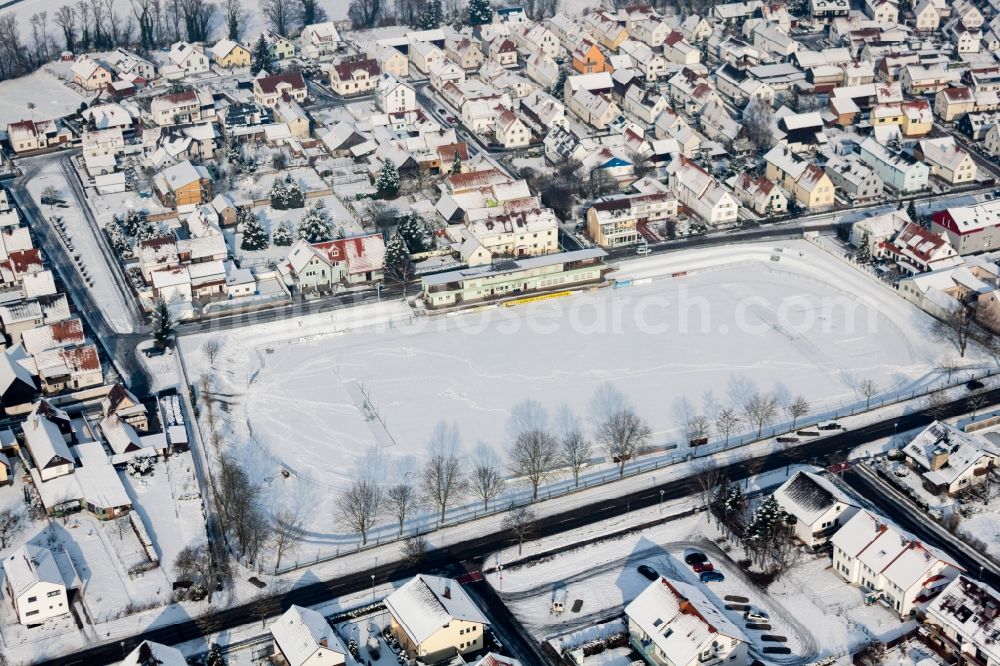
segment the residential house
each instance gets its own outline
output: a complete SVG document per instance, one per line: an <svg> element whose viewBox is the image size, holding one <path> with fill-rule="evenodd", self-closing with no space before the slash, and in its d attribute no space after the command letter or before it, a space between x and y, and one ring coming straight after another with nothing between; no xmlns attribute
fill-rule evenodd
<svg viewBox="0 0 1000 666"><path fill-rule="evenodd" d="M275 644L289 666L340 666L346 663L348 651L334 629L321 614L316 611L293 604L289 609L276 620L269 628Z"/></svg>
<svg viewBox="0 0 1000 666"><path fill-rule="evenodd" d="M383 73L376 84L375 93L376 104L383 113L400 113L412 110L417 108L415 89L408 84L404 83L391 74Z"/></svg>
<svg viewBox="0 0 1000 666"><path fill-rule="evenodd" d="M933 598L964 570L949 557L883 518L863 509L858 512L831 537L834 570L848 582L861 586L872 599L881 599L901 617L908 617L917 604Z"/></svg>
<svg viewBox="0 0 1000 666"><path fill-rule="evenodd" d="M85 53L77 58L71 68L74 83L84 89L90 91L103 89L113 79L113 74L109 66Z"/></svg>
<svg viewBox="0 0 1000 666"><path fill-rule="evenodd" d="M556 61L549 56L541 52L538 52L531 55L526 59L525 68L525 72L526 76L540 85L546 88L551 88L558 80L560 76L560 68Z"/></svg>
<svg viewBox="0 0 1000 666"><path fill-rule="evenodd" d="M710 21L696 14L689 14L683 21L680 26L680 30L690 42L698 43L706 40L712 36L714 29Z"/></svg>
<svg viewBox="0 0 1000 666"><path fill-rule="evenodd" d="M517 45L511 38L506 35L498 35L489 42L487 48L490 59L495 61L502 67L508 68L517 66L518 55Z"/></svg>
<svg viewBox="0 0 1000 666"><path fill-rule="evenodd" d="M181 651L173 647L150 641L144 640L121 662L121 666L146 666L152 664L159 666L186 666L187 662Z"/></svg>
<svg viewBox="0 0 1000 666"><path fill-rule="evenodd" d="M963 431L944 422L936 421L922 431L902 449L908 464L919 473L924 486L930 493L955 495L975 485L984 483L1000 457L1000 450L989 440Z"/></svg>
<svg viewBox="0 0 1000 666"><path fill-rule="evenodd" d="M423 574L419 574L385 598L385 606L390 615L390 630L410 659L418 659L427 664L435 664L453 659L453 657L482 650L485 644L485 630L490 624L459 583L451 579Z"/></svg>
<svg viewBox="0 0 1000 666"><path fill-rule="evenodd" d="M150 104L150 111L156 124L162 127L171 125L196 123L214 118L215 112L212 94L207 91L200 91L191 90L183 92L160 95L154 98Z"/></svg>
<svg viewBox="0 0 1000 666"><path fill-rule="evenodd" d="M342 96L350 96L364 94L374 89L380 80L381 71L376 60L365 56L344 59L327 68L329 76L329 85L332 91Z"/></svg>
<svg viewBox="0 0 1000 666"><path fill-rule="evenodd" d="M572 66L575 71L581 74L589 74L605 72L610 72L611 68L599 46L594 42L589 39L583 38L572 52Z"/></svg>
<svg viewBox="0 0 1000 666"><path fill-rule="evenodd" d="M64 412L53 416L50 412L50 405L43 400L35 405L27 420L22 425L26 446L39 476L43 482L73 473L75 467L74 458L67 444L66 435L72 433L68 417L63 418Z"/></svg>
<svg viewBox="0 0 1000 666"><path fill-rule="evenodd" d="M672 31L667 34L663 44L664 53L668 62L685 66L694 65L701 61L701 51L690 43L681 31ZM657 74L658 75L663 74L666 70L665 64ZM647 80L655 80L649 76L649 74L647 70Z"/></svg>
<svg viewBox="0 0 1000 666"><path fill-rule="evenodd" d="M36 371L33 366L33 360L20 345L14 345L0 352L0 403L4 414L9 416L30 411L30 405L38 393L35 379Z"/></svg>
<svg viewBox="0 0 1000 666"><path fill-rule="evenodd" d="M934 100L934 111L943 122L951 122L975 110L975 97L972 90L966 86L959 86L946 88L936 93Z"/></svg>
<svg viewBox="0 0 1000 666"><path fill-rule="evenodd" d="M897 3L892 0L865 0L864 5L865 14L876 22L881 23L895 24L899 22L899 8Z"/></svg>
<svg viewBox="0 0 1000 666"><path fill-rule="evenodd" d="M796 538L808 548L815 549L826 545L832 535L856 513L860 507L858 501L825 475L806 471L798 471L775 491L773 496L783 511L794 518L793 532Z"/></svg>
<svg viewBox="0 0 1000 666"><path fill-rule="evenodd" d="M632 68L641 74L645 81L650 82L655 81L667 71L667 59L647 45L641 42L633 40L626 40L620 48L620 54L628 57ZM680 33L676 33L680 40L684 40ZM690 64L696 63L698 58L694 58Z"/></svg>
<svg viewBox="0 0 1000 666"><path fill-rule="evenodd" d="M472 71L476 70L484 64L485 57L479 45L467 37L463 37L459 39L446 40L445 45L445 52L449 60L455 63L462 69L468 71Z"/></svg>
<svg viewBox="0 0 1000 666"><path fill-rule="evenodd" d="M670 174L670 187L681 205L710 227L716 227L737 222L739 204L735 198L701 167L683 156L679 156L667 167Z"/></svg>
<svg viewBox="0 0 1000 666"><path fill-rule="evenodd" d="M498 107L496 111L493 130L496 143L508 150L526 147L531 143L532 132L517 115L510 108Z"/></svg>
<svg viewBox="0 0 1000 666"><path fill-rule="evenodd" d="M970 254L1000 248L1000 201L994 200L968 206L950 207L932 214L931 231L937 234L945 233L950 243L960 255Z"/></svg>
<svg viewBox="0 0 1000 666"><path fill-rule="evenodd" d="M209 58L204 52L202 45L189 43L181 41L172 45L168 55L169 65L161 71L169 78L176 78L209 72L210 66Z"/></svg>
<svg viewBox="0 0 1000 666"><path fill-rule="evenodd" d="M428 74L433 66L440 62L444 61L447 57L444 51L431 42L417 41L409 46L409 59L421 74Z"/></svg>
<svg viewBox="0 0 1000 666"><path fill-rule="evenodd" d="M557 35L543 23L528 24L514 28L511 32L511 37L522 51L529 55L539 52L551 58L560 57L564 52Z"/></svg>
<svg viewBox="0 0 1000 666"><path fill-rule="evenodd" d="M584 88L579 88L574 94L570 95L567 101L567 108L585 122L595 129L600 130L604 129L622 113L619 107L609 95L601 93L593 93Z"/></svg>
<svg viewBox="0 0 1000 666"><path fill-rule="evenodd" d="M850 11L850 3L846 0L810 0L809 5L809 11L812 18L821 21L828 22L833 19L839 17L847 17Z"/></svg>
<svg viewBox="0 0 1000 666"><path fill-rule="evenodd" d="M65 582L51 551L43 547L28 544L18 548L2 560L3 586L4 595L10 603L19 623L26 625L39 625L52 618L68 614L70 611Z"/></svg>
<svg viewBox="0 0 1000 666"><path fill-rule="evenodd" d="M670 27L661 17L653 16L636 23L629 31L631 38L641 41L651 47L657 47L662 46L667 36L671 31Z"/></svg>
<svg viewBox="0 0 1000 666"><path fill-rule="evenodd" d="M997 124L990 127L985 136L982 142L983 149L989 154L993 156L1000 155L1000 124Z"/></svg>
<svg viewBox="0 0 1000 666"><path fill-rule="evenodd" d="M950 663L963 663L996 666L1000 663L1000 612L1000 594L993 588L966 575L959 575L927 606L920 632L926 632L928 637L924 639L932 642Z"/></svg>
<svg viewBox="0 0 1000 666"><path fill-rule="evenodd" d="M290 249L286 262L280 265L279 269L297 289L304 291L331 290L342 284L351 285L381 280L384 265L385 245L380 233L311 244L301 239Z"/></svg>
<svg viewBox="0 0 1000 666"><path fill-rule="evenodd" d="M67 144L71 141L72 135L70 131L62 127L52 120L35 121L31 120L25 120L7 125L8 141L15 153L21 153L50 148Z"/></svg>
<svg viewBox="0 0 1000 666"><path fill-rule="evenodd" d="M650 127L663 112L670 108L669 103L663 95L654 89L646 89L634 85L629 87L622 99L623 110L630 119L644 127Z"/></svg>
<svg viewBox="0 0 1000 666"><path fill-rule="evenodd" d="M274 59L279 61L288 59L294 57L295 53L295 43L270 29L265 29L260 35L268 46L271 55ZM256 43L256 39L251 43Z"/></svg>
<svg viewBox="0 0 1000 666"><path fill-rule="evenodd" d="M744 172L732 178L732 186L737 198L742 205L761 216L783 215L788 210L788 198L784 192L777 184L763 176L754 177Z"/></svg>
<svg viewBox="0 0 1000 666"><path fill-rule="evenodd" d="M824 169L834 185L836 191L840 193L845 201L856 203L871 201L881 198L884 194L884 185L877 173L857 156L853 154L845 156L828 154Z"/></svg>
<svg viewBox="0 0 1000 666"><path fill-rule="evenodd" d="M930 231L918 224L910 222L903 226L892 239L881 242L873 256L880 258L885 258L894 262L901 268L912 274L927 272L960 265L963 261L956 251L948 242L944 233Z"/></svg>
<svg viewBox="0 0 1000 666"><path fill-rule="evenodd" d="M881 144L874 137L869 137L860 144L860 155L862 160L873 169L887 187L898 193L911 193L927 189L930 172L930 167L908 154L901 151L892 150Z"/></svg>
<svg viewBox="0 0 1000 666"><path fill-rule="evenodd" d="M605 11L595 11L585 16L583 21L584 29L604 47L615 53L622 43L629 37L628 30L617 21L615 16Z"/></svg>
<svg viewBox="0 0 1000 666"><path fill-rule="evenodd" d="M303 57L314 60L318 60L333 57L341 43L341 38L333 22L324 22L305 26L299 38L300 50Z"/></svg>
<svg viewBox="0 0 1000 666"><path fill-rule="evenodd" d="M251 56L250 51L243 45L235 41L227 39L222 39L211 48L212 58L216 65L228 69L242 68L250 66Z"/></svg>
<svg viewBox="0 0 1000 666"><path fill-rule="evenodd" d="M914 24L915 29L919 32L932 32L937 30L940 24L941 16L936 6L935 0L920 0L913 9L915 19Z"/></svg>
<svg viewBox="0 0 1000 666"><path fill-rule="evenodd" d="M156 66L150 61L122 48L118 48L108 56L108 61L119 78L124 81L145 83L153 81L156 77Z"/></svg>
<svg viewBox="0 0 1000 666"><path fill-rule="evenodd" d="M927 66L911 64L904 66L901 70L899 77L903 90L907 95L916 96L927 94L934 94L951 86L958 81L958 72L939 66Z"/></svg>
<svg viewBox="0 0 1000 666"><path fill-rule="evenodd" d="M799 157L782 145L778 145L771 149L765 156L767 178L778 182L793 195L795 201L804 208L813 209L832 205L835 201L835 188L831 179L825 172L814 164Z"/></svg>
<svg viewBox="0 0 1000 666"><path fill-rule="evenodd" d="M176 209L183 209L187 207L208 203L212 198L212 179L207 169L202 166L196 166L185 160L156 174L153 179L153 183L156 194L162 205Z"/></svg>
<svg viewBox="0 0 1000 666"><path fill-rule="evenodd" d="M696 586L676 580L661 577L648 585L625 609L631 646L652 666L699 666L703 664L732 664L736 666L746 666L751 662L748 651L750 640L740 628Z"/></svg>
<svg viewBox="0 0 1000 666"><path fill-rule="evenodd" d="M607 248L619 247L638 243L642 238L639 229L645 225L662 221L677 216L678 201L671 193L661 192L659 193L631 195L605 199L596 202L587 210L587 226L588 234L595 244Z"/></svg>
<svg viewBox="0 0 1000 666"><path fill-rule="evenodd" d="M96 345L88 344L75 347L63 347L52 349L36 354L34 358L42 389L44 393L51 395L67 390L78 390L100 385L104 380L102 368Z"/></svg>
<svg viewBox="0 0 1000 666"><path fill-rule="evenodd" d="M951 16L970 30L978 30L982 28L985 22L983 15L974 3L969 0L955 0L951 5Z"/></svg>
<svg viewBox="0 0 1000 666"><path fill-rule="evenodd" d="M105 418L115 415L123 422L127 423L138 431L149 431L148 411L145 405L121 383L116 383L111 390L101 401L101 412Z"/></svg>
<svg viewBox="0 0 1000 666"><path fill-rule="evenodd" d="M261 106L272 109L277 105L279 100L285 97L300 103L307 98L307 88L301 73L296 70L275 75L258 77L253 84L253 91L254 101Z"/></svg>
<svg viewBox="0 0 1000 666"><path fill-rule="evenodd" d="M467 72L449 58L445 58L431 66L428 77L432 86L437 90L442 90L448 82L461 83L465 81Z"/></svg>
<svg viewBox="0 0 1000 666"><path fill-rule="evenodd" d="M956 143L954 137L944 137L935 139L927 139L919 141L915 152L916 156L924 160L930 167L930 174L938 177L952 185L958 185L975 181L978 172L976 163L970 154Z"/></svg>
<svg viewBox="0 0 1000 666"><path fill-rule="evenodd" d="M395 48L390 46L376 46L370 50L369 55L375 59L378 63L381 71L386 74L390 74L398 79L403 79L409 76L409 58L401 52Z"/></svg>

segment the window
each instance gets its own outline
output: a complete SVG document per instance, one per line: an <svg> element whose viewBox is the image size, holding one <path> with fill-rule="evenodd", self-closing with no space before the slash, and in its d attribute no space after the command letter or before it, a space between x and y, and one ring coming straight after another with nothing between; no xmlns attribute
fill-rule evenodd
<svg viewBox="0 0 1000 666"><path fill-rule="evenodd" d="M58 596L61 594L61 590L55 590L47 593L47 597L53 597Z"/></svg>
<svg viewBox="0 0 1000 666"><path fill-rule="evenodd" d="M39 612L38 610L34 610L26 613L25 614L26 616L30 616L38 614Z"/></svg>
<svg viewBox="0 0 1000 666"><path fill-rule="evenodd" d="M35 596L31 596L33 597L28 597L27 602L31 603L37 601L37 597Z"/></svg>

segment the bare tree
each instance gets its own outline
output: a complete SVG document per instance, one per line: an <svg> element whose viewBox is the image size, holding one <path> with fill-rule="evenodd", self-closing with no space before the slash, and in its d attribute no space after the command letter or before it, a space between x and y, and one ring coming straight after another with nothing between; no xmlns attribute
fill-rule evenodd
<svg viewBox="0 0 1000 666"><path fill-rule="evenodd" d="M521 556L523 543L534 531L535 514L530 508L522 506L514 509L505 517L501 525L502 529L511 531L518 543L518 556Z"/></svg>
<svg viewBox="0 0 1000 666"><path fill-rule="evenodd" d="M737 429L742 419L736 410L732 408L723 408L718 411L715 420L715 428L716 432L724 441L724 445L728 445L731 436Z"/></svg>
<svg viewBox="0 0 1000 666"><path fill-rule="evenodd" d="M410 483L404 481L390 486L386 492L385 503L387 513L395 519L399 528L399 536L402 536L405 522L418 505L418 497L416 491Z"/></svg>
<svg viewBox="0 0 1000 666"><path fill-rule="evenodd" d="M183 0L182 10L188 41L197 42L202 42L208 39L211 24L217 8L215 4L202 0Z"/></svg>
<svg viewBox="0 0 1000 666"><path fill-rule="evenodd" d="M808 414L810 410L809 404L804 396L798 395L793 398L785 407L786 414L792 419L791 429L794 429L798 419Z"/></svg>
<svg viewBox="0 0 1000 666"><path fill-rule="evenodd" d="M12 541L25 527L25 514L15 507L9 506L0 511L0 550L5 549L10 545Z"/></svg>
<svg viewBox="0 0 1000 666"><path fill-rule="evenodd" d="M77 25L77 17L76 10L70 5L63 5L56 11L54 19L55 23L62 31L66 50L71 51L75 51L76 47Z"/></svg>
<svg viewBox="0 0 1000 666"><path fill-rule="evenodd" d="M382 489L373 481L366 479L359 479L354 481L350 488L339 496L337 500L338 517L342 525L353 530L362 537L362 545L367 544L367 533L376 523L383 507L384 497Z"/></svg>
<svg viewBox="0 0 1000 666"><path fill-rule="evenodd" d="M442 422L438 424L432 436L430 447L431 457L421 476L423 495L429 503L440 511L440 523L444 522L447 509L451 502L467 490L467 482L463 474L459 450L460 438L456 427Z"/></svg>
<svg viewBox="0 0 1000 666"><path fill-rule="evenodd" d="M970 310L962 304L957 304L940 319L935 326L935 334L938 339L950 342L958 349L960 357L964 358L965 353L972 335L974 324L974 319Z"/></svg>
<svg viewBox="0 0 1000 666"><path fill-rule="evenodd" d="M310 25L322 22L326 20L326 13L320 4L319 0L298 0L298 18L300 23L304 25Z"/></svg>
<svg viewBox="0 0 1000 666"><path fill-rule="evenodd" d="M743 412L745 417L749 423L757 428L757 438L761 438L764 427L770 423L774 419L778 409L778 398L772 394L765 394L758 391L750 395L743 404Z"/></svg>
<svg viewBox="0 0 1000 666"><path fill-rule="evenodd" d="M709 458L703 458L695 463L693 467L693 478L697 486L700 500L703 507L709 509L722 476L719 468L716 462ZM712 511L707 511L709 523L711 522Z"/></svg>
<svg viewBox="0 0 1000 666"><path fill-rule="evenodd" d="M205 341L201 349L210 365L214 365L220 351L221 351L223 344L220 338L214 337Z"/></svg>
<svg viewBox="0 0 1000 666"><path fill-rule="evenodd" d="M224 9L228 38L231 40L238 41L242 35L243 30L246 18L246 12L242 4L242 0L225 0Z"/></svg>
<svg viewBox="0 0 1000 666"><path fill-rule="evenodd" d="M934 391L926 395L923 401L922 410L933 419L937 420L941 420L947 417L950 410L950 406L942 392L938 391Z"/></svg>
<svg viewBox="0 0 1000 666"><path fill-rule="evenodd" d="M490 450L483 448L480 452L469 479L469 486L472 493L475 497L483 501L484 511L488 511L490 501L500 495L505 485L505 479L498 466L495 455Z"/></svg>
<svg viewBox="0 0 1000 666"><path fill-rule="evenodd" d="M275 555L275 570L279 569L284 556L294 551L298 546L303 534L302 526L303 522L298 512L286 509L282 509L273 515L271 521L271 528L273 536L272 544Z"/></svg>
<svg viewBox="0 0 1000 666"><path fill-rule="evenodd" d="M773 127L773 113L771 105L767 102L757 97L752 97L743 111L742 118L742 132L753 145L756 151L771 146Z"/></svg>
<svg viewBox="0 0 1000 666"><path fill-rule="evenodd" d="M259 6L260 13L266 18L268 24L273 31L282 36L288 36L291 28L294 17L294 5L287 0L262 0Z"/></svg>
<svg viewBox="0 0 1000 666"><path fill-rule="evenodd" d="M177 555L174 562L174 568L178 578L200 586L205 592L210 603L215 587L215 572L212 555L207 544L203 543L196 546L185 546Z"/></svg>
<svg viewBox="0 0 1000 666"><path fill-rule="evenodd" d="M511 469L515 475L527 478L532 487L532 499L537 499L539 486L552 472L559 461L559 448L557 439L547 431L539 429L531 429L518 434L510 453Z"/></svg>
<svg viewBox="0 0 1000 666"><path fill-rule="evenodd" d="M238 557L245 558L251 562L255 561L260 550L267 540L269 522L261 504L262 490L259 481L250 477L243 466L231 454L223 453L218 456L218 472L215 485L216 499L223 517L226 528L230 533L238 549Z"/></svg>
<svg viewBox="0 0 1000 666"><path fill-rule="evenodd" d="M578 488L581 471L589 462L593 454L593 447L580 428L576 427L564 432L561 439L561 463L570 469L574 479L574 486Z"/></svg>
<svg viewBox="0 0 1000 666"><path fill-rule="evenodd" d="M648 423L636 414L632 408L627 406L621 406L610 412L598 426L596 434L596 438L602 445L609 456L618 464L620 477L624 477L624 468L627 462L636 457L646 450L652 431Z"/></svg>
<svg viewBox="0 0 1000 666"><path fill-rule="evenodd" d="M871 400L879 391L879 386L875 381L869 378L866 378L859 383L857 389L859 394L866 400L865 409L869 409Z"/></svg>
<svg viewBox="0 0 1000 666"><path fill-rule="evenodd" d="M429 548L429 542L422 536L418 535L405 540L401 548L403 557L406 562L412 565L418 564L424 559Z"/></svg>
<svg viewBox="0 0 1000 666"><path fill-rule="evenodd" d="M382 0L351 0L348 11L348 16L354 29L363 29L375 27L383 11Z"/></svg>
<svg viewBox="0 0 1000 666"><path fill-rule="evenodd" d="M969 395L966 400L967 408L970 410L972 418L975 418L978 410L987 405L989 401L985 393L980 390Z"/></svg>
<svg viewBox="0 0 1000 666"><path fill-rule="evenodd" d="M711 425L707 417L695 414L689 417L685 424L685 434L688 442L693 443L706 438L709 436Z"/></svg>

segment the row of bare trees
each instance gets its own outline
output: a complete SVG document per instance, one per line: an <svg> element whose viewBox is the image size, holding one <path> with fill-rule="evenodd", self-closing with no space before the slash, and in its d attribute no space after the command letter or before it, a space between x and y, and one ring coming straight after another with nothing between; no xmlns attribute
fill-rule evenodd
<svg viewBox="0 0 1000 666"><path fill-rule="evenodd" d="M28 22L29 32L25 34L15 11L0 16L0 65L0 80L22 76L55 58L62 49L74 52L128 48L144 53L178 41L203 42L223 36L236 40L242 39L251 10L245 6L245 0L85 0L79 0L31 14ZM290 36L306 25L326 20L326 14L319 0L262 0L258 8L268 27L285 36Z"/></svg>
<svg viewBox="0 0 1000 666"><path fill-rule="evenodd" d="M434 510L443 524L448 510L462 500L473 499L481 503L484 511L503 494L511 478L522 480L531 490L531 498L537 500L541 486L558 471L568 471L578 487L582 470L589 464L598 448L617 464L619 476L623 476L626 464L647 449L653 431L616 389L604 385L595 395L591 409L594 416L593 439L588 437L581 422L568 407L562 406L551 421L543 406L529 399L515 406L507 429L510 443L505 464L491 448L483 444L477 445L470 464L462 453L459 434L455 425L439 423L431 437L429 458L420 472L390 486L385 486L369 475L356 480L337 500L339 523L360 535L363 543L367 543L368 534L381 520L392 520L402 537L407 520L421 510Z"/></svg>

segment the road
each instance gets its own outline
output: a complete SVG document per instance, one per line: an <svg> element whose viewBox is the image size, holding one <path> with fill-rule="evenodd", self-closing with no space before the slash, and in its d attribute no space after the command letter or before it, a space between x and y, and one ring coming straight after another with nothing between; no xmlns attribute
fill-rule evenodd
<svg viewBox="0 0 1000 666"><path fill-rule="evenodd" d="M138 343L146 339L144 334L120 335L108 322L102 310L95 302L92 294L65 246L46 217L39 209L24 186L34 172L30 172L8 183L8 188L14 201L38 238L39 244L44 250L44 255L55 271L60 281L60 285L76 305L77 311L83 318L105 354L112 361L120 376L129 383L131 390L139 395L146 395L151 384L147 371L135 356L134 352Z"/></svg>
<svg viewBox="0 0 1000 666"><path fill-rule="evenodd" d="M408 578L418 573L440 572L450 576L463 573L471 566L483 567L485 555L515 541L510 531L499 531L430 552L421 563L391 562L351 574L308 584L284 593L270 612L271 617L293 604L311 606L345 595L371 589L373 574L377 583ZM861 445L907 430L928 425L934 418L920 411L899 417L887 419L853 430L840 432L822 439L807 441L781 450L768 452L754 459L723 466L721 472L733 479L744 478L747 468L755 468L759 474L809 460L825 461L825 464L843 461L851 450ZM635 510L654 506L662 501L672 501L700 493L696 479L689 477L549 516L536 521L534 533L540 538L557 535ZM222 610L202 619L192 620L144 632L125 641L125 649L130 650L145 639L171 644L192 640L207 634L260 620L260 614L253 603ZM117 641L79 651L76 655L39 662L36 666L55 666L112 664L121 659L122 647ZM946 418L964 413L968 408L963 397L943 406L939 418ZM1000 388L983 392L990 406L1000 403ZM910 530L911 526L901 519L900 524ZM918 525L912 530L919 535Z"/></svg>

